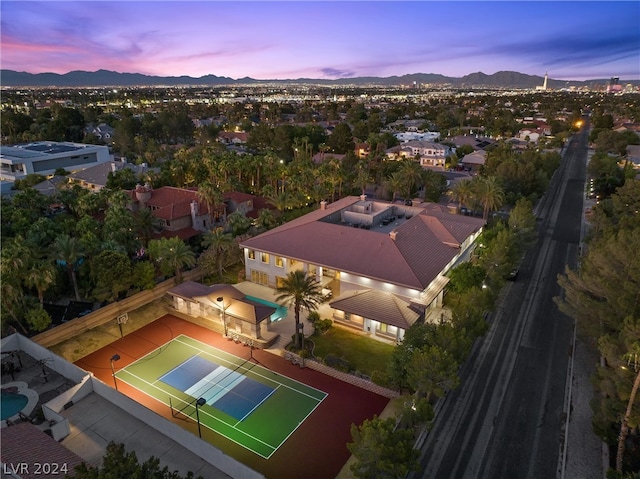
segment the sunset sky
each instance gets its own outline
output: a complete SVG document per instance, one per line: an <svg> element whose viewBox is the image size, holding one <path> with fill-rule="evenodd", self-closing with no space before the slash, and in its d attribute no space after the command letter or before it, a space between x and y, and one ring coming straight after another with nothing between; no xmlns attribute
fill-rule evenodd
<svg viewBox="0 0 640 479"><path fill-rule="evenodd" d="M640 3L636 1L612 2L551 2L373 1L321 1L238 2L208 1L182 2L164 1L50 1L0 1L1 24L1 68L33 73L107 70L165 76L201 76L209 74L234 78L251 77L257 79L335 78L366 76L384 77L414 73L436 73L456 77L480 71L488 74L507 70L542 76L548 71L551 79L582 80L617 76L624 80L640 79Z"/></svg>

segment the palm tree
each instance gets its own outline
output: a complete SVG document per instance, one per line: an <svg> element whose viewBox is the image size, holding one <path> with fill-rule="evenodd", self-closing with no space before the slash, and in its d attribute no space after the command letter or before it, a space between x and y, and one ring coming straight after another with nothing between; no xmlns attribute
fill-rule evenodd
<svg viewBox="0 0 640 479"><path fill-rule="evenodd" d="M218 189L213 182L207 181L200 184L196 193L198 200L205 204L208 208L208 212L213 224L215 217L215 207L222 202L223 198L219 188Z"/></svg>
<svg viewBox="0 0 640 479"><path fill-rule="evenodd" d="M273 214L271 210L267 208L264 208L259 211L258 216L255 221L257 227L261 230L268 230L275 226L277 223L276 219Z"/></svg>
<svg viewBox="0 0 640 479"><path fill-rule="evenodd" d="M173 237L169 239L162 238L160 247L161 261L175 271L176 282L180 283L182 279L182 269L185 267L193 267L196 263L196 258L194 253L184 241L177 237Z"/></svg>
<svg viewBox="0 0 640 479"><path fill-rule="evenodd" d="M404 182L402 177L399 172L394 172L384 183L385 188L392 193L392 202L395 202L397 195L403 188Z"/></svg>
<svg viewBox="0 0 640 479"><path fill-rule="evenodd" d="M357 166L357 172L356 176L354 180L354 186L357 186L360 190L362 195L364 195L367 185L373 182L373 178L366 162L360 161Z"/></svg>
<svg viewBox="0 0 640 479"><path fill-rule="evenodd" d="M56 272L53 265L50 261L43 260L39 260L31 263L30 267L24 277L23 281L28 287L32 287L36 289L38 293L38 297L41 305L43 305L43 301L44 293L51 285L55 283L56 277Z"/></svg>
<svg viewBox="0 0 640 479"><path fill-rule="evenodd" d="M268 202L273 205L276 209L282 213L286 210L292 208L295 200L289 192L279 192L267 196Z"/></svg>
<svg viewBox="0 0 640 479"><path fill-rule="evenodd" d="M216 228L215 230L204 233L203 237L202 244L207 250L212 252L216 264L218 269L218 274L221 279L223 273L222 262L223 255L233 242L233 237L229 234L224 232L223 228Z"/></svg>
<svg viewBox="0 0 640 479"><path fill-rule="evenodd" d="M404 198L408 199L410 198L415 186L421 186L423 179L423 168L417 162L412 159L404 159L401 163L398 173L402 180L404 185L403 189L406 194Z"/></svg>
<svg viewBox="0 0 640 479"><path fill-rule="evenodd" d="M498 182L496 177L490 175L489 177L483 178L479 185L478 193L480 202L483 206L483 219L487 220L489 211L495 210L501 206L504 200L504 191Z"/></svg>
<svg viewBox="0 0 640 479"><path fill-rule="evenodd" d="M82 253L80 244L77 238L67 235L57 237L53 245L53 255L58 261L66 267L69 277L73 285L76 300L80 302L80 298L75 270L77 265L78 260L82 257Z"/></svg>
<svg viewBox="0 0 640 479"><path fill-rule="evenodd" d="M468 180L463 180L455 184L451 190L451 194L454 199L459 202L459 209L463 206L467 206L468 201L473 197L474 191L472 181Z"/></svg>
<svg viewBox="0 0 640 479"><path fill-rule="evenodd" d="M150 208L145 207L139 210L135 216L135 229L141 240L144 247L147 248L155 228L160 226L160 222L153 214Z"/></svg>
<svg viewBox="0 0 640 479"><path fill-rule="evenodd" d="M276 302L294 308L295 322L295 338L294 343L296 348L301 348L300 333L300 313L302 308L306 308L309 311L316 310L319 304L322 300L322 296L320 286L316 281L314 277L301 270L296 270L288 273L287 277L282 280L282 284L276 290L279 295L276 299Z"/></svg>

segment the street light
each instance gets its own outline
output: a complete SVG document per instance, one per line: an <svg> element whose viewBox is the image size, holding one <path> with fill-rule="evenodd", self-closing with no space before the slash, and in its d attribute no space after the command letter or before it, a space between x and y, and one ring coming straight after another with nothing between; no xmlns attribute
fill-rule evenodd
<svg viewBox="0 0 640 479"><path fill-rule="evenodd" d="M216 299L216 301L221 303L222 307L222 316L224 328L224 336L227 337L228 335L226 320L225 310L224 305L224 301L222 296L221 296Z"/></svg>
<svg viewBox="0 0 640 479"><path fill-rule="evenodd" d="M199 437L201 438L201 429L199 417L199 407L203 406L206 402L205 398L200 397L196 402L196 406L195 404L196 410L197 421Z"/></svg>
<svg viewBox="0 0 640 479"><path fill-rule="evenodd" d="M114 354L110 359L110 362L115 389L118 390L118 387L115 374L114 366L114 362L120 360L120 356L118 354Z"/></svg>

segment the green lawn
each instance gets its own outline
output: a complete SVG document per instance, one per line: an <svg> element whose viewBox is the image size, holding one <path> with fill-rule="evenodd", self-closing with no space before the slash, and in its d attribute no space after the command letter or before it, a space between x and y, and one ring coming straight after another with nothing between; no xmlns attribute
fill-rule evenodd
<svg viewBox="0 0 640 479"><path fill-rule="evenodd" d="M351 332L342 328L333 326L323 336L313 335L311 338L316 346L314 352L315 356L323 358L330 354L348 360L354 369L370 376L375 371L386 372L388 364L395 346L365 337Z"/></svg>

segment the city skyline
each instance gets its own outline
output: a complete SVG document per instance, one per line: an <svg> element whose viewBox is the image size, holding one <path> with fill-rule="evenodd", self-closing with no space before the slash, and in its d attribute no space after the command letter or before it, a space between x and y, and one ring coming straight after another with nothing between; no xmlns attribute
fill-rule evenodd
<svg viewBox="0 0 640 479"><path fill-rule="evenodd" d="M457 2L368 1L352 2L222 2L212 1L178 2L166 1L62 2L3 1L1 5L1 68L32 73L106 70L162 76L203 76L209 74L238 78L270 79L380 77L418 73L434 73L457 77L480 71L489 74L507 70L565 80L583 80L616 76L624 80L640 80L640 10L636 2Z"/></svg>

